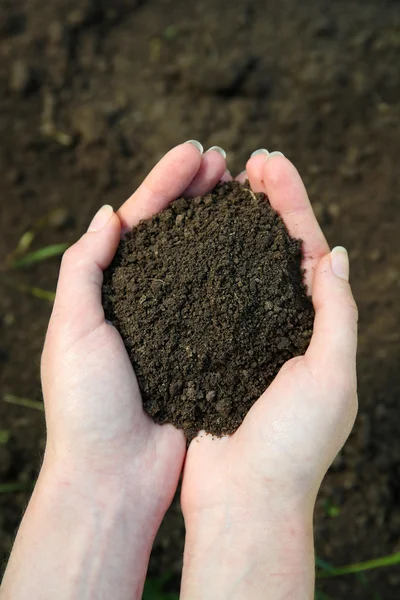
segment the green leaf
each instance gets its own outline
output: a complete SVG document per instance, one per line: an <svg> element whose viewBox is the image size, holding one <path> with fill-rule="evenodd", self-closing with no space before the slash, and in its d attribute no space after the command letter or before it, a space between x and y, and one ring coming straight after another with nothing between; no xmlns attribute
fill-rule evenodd
<svg viewBox="0 0 400 600"><path fill-rule="evenodd" d="M37 410L44 411L44 405L41 401L36 401L26 398L18 397L12 394L7 393L3 395L3 400L8 403L28 408L36 409Z"/></svg>
<svg viewBox="0 0 400 600"><path fill-rule="evenodd" d="M30 292L33 296L38 298L47 300L51 302L54 302L55 298L55 292L50 291L42 289L43 288L32 287L31 289L30 287Z"/></svg>
<svg viewBox="0 0 400 600"><path fill-rule="evenodd" d="M315 556L315 563L317 567L324 570L329 571L333 570L334 568L330 563L322 559L317 556Z"/></svg>
<svg viewBox="0 0 400 600"><path fill-rule="evenodd" d="M9 440L11 435L10 431L6 430L0 430L0 445L4 445L8 443Z"/></svg>
<svg viewBox="0 0 400 600"><path fill-rule="evenodd" d="M328 517L334 518L340 515L341 509L331 501L328 499L326 499L323 505L325 513Z"/></svg>
<svg viewBox="0 0 400 600"><path fill-rule="evenodd" d="M170 25L165 29L164 34L165 39L170 40L174 39L175 38L179 35L179 28L175 25L171 24L173 25Z"/></svg>
<svg viewBox="0 0 400 600"><path fill-rule="evenodd" d="M18 255L24 254L30 247L35 237L36 233L34 230L27 230L21 237L18 242L17 246L15 250L15 254Z"/></svg>
<svg viewBox="0 0 400 600"><path fill-rule="evenodd" d="M4 483L0 484L0 494L20 492L23 491L30 491L32 490L34 486L33 482L26 483L20 482L16 482L12 483Z"/></svg>
<svg viewBox="0 0 400 600"><path fill-rule="evenodd" d="M53 257L62 255L68 247L70 245L66 243L61 243L48 246L29 253L22 257L14 261L11 266L14 268L19 268L29 266L35 263L43 261Z"/></svg>
<svg viewBox="0 0 400 600"><path fill-rule="evenodd" d="M378 558L362 562L352 564L336 568L323 569L316 574L317 579L340 576L344 575L361 573L369 570L392 566L400 564L400 552L398 552L393 554Z"/></svg>
<svg viewBox="0 0 400 600"><path fill-rule="evenodd" d="M331 597L322 592L318 590L316 590L315 593L315 600L332 600Z"/></svg>
<svg viewBox="0 0 400 600"><path fill-rule="evenodd" d="M42 289L43 288L34 287L18 282L6 276L0 276L0 282L14 289L23 293L26 293L38 298L47 300L54 303L55 296L55 292Z"/></svg>

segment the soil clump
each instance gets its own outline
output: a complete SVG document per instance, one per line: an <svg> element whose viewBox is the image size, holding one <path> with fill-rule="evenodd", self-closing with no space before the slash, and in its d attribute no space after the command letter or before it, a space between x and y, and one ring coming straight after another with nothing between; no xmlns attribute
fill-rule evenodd
<svg viewBox="0 0 400 600"><path fill-rule="evenodd" d="M287 360L306 352L312 332L314 312L303 282L301 241L291 238L282 220L263 194L254 194L247 185L230 182L219 186L203 197L179 199L163 212L149 220L142 222L121 242L113 263L105 274L103 297L106 316L120 331L139 382L145 409L157 423L171 423L184 430L189 441L201 430L218 436L234 433L251 407L269 385Z"/></svg>

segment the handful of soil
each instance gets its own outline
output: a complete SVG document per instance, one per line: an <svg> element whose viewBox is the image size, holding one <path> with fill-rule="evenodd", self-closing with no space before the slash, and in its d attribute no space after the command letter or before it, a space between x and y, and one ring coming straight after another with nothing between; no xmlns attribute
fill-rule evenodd
<svg viewBox="0 0 400 600"><path fill-rule="evenodd" d="M177 200L163 212L149 220L140 223L120 244L115 259L104 276L103 299L106 316L121 333L140 386L145 410L159 423L171 423L184 430L189 441L201 430L220 436L236 430L253 404L267 388L287 360L306 351L312 332L314 312L303 282L301 241L290 237L282 220L263 194L254 194L247 185L231 182L219 186L203 197Z"/></svg>

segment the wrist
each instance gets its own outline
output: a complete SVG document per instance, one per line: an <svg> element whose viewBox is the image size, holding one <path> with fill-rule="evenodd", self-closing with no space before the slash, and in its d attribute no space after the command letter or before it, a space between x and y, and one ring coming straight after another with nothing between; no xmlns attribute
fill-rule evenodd
<svg viewBox="0 0 400 600"><path fill-rule="evenodd" d="M75 506L87 510L94 508L101 510L118 510L122 517L132 523L139 522L145 522L149 536L155 536L165 512L163 497L155 494L149 496L149 489L151 482L148 476L138 466L139 461L134 460L126 467L121 464L114 465L110 468L101 469L97 466L92 468L87 464L72 460L67 456L61 456L46 451L44 459L35 490L36 494L41 501L56 505L61 501L68 504L72 510Z"/></svg>
<svg viewBox="0 0 400 600"><path fill-rule="evenodd" d="M312 510L279 510L267 507L259 510L248 509L244 507L240 510L225 506L196 514L185 520L186 526L186 536L182 585L182 600L189 598L194 600L207 596L220 600L242 598L257 600L267 597L276 600L289 597L298 600L307 600L313 598L314 582L314 560Z"/></svg>
<svg viewBox="0 0 400 600"><path fill-rule="evenodd" d="M54 589L59 600L75 597L83 598L108 597L111 589L116 600L128 597L137 600L141 598L151 548L161 518L149 518L144 499L138 487L135 496L118 476L105 478L95 474L75 472L65 463L49 461L47 456L19 530L6 572L2 588L5 598L24 599L26 591L26 581L30 581L31 597L46 600L54 597ZM47 587L43 589L44 580Z"/></svg>

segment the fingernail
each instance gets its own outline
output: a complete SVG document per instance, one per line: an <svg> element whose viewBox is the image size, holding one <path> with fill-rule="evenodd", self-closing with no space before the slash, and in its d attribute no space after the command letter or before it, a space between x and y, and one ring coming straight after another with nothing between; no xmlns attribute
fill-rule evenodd
<svg viewBox="0 0 400 600"><path fill-rule="evenodd" d="M88 232L94 232L99 231L107 224L111 217L113 213L113 208L109 205L105 205L101 207L92 220L88 228Z"/></svg>
<svg viewBox="0 0 400 600"><path fill-rule="evenodd" d="M198 153L203 154L204 150L202 145L199 141L195 140L188 140L188 141L184 143L187 143L192 145L200 152Z"/></svg>
<svg viewBox="0 0 400 600"><path fill-rule="evenodd" d="M274 151L270 153L269 158L276 156L280 156L284 157L284 154L282 152L278 151Z"/></svg>
<svg viewBox="0 0 400 600"><path fill-rule="evenodd" d="M224 149L218 146L213 146L209 148L206 153L213 151L215 151L222 155L225 160L226 158L226 153Z"/></svg>
<svg viewBox="0 0 400 600"><path fill-rule="evenodd" d="M251 157L258 156L258 155L262 155L269 156L269 153L267 149L261 148L262 149L258 149L251 154Z"/></svg>
<svg viewBox="0 0 400 600"><path fill-rule="evenodd" d="M349 279L349 259L347 250L344 247L338 246L331 251L331 263L332 269L335 275L343 280L348 281Z"/></svg>
<svg viewBox="0 0 400 600"><path fill-rule="evenodd" d="M247 171L245 170L244 170L240 172L238 176L238 177L242 177L244 175L248 176L247 175Z"/></svg>

